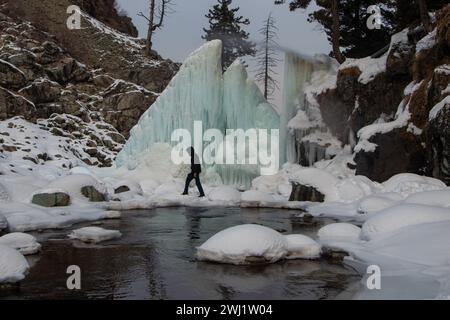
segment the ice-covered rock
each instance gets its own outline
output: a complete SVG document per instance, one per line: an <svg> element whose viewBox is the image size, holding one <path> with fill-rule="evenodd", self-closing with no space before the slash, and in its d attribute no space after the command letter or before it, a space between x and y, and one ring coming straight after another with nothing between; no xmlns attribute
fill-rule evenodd
<svg viewBox="0 0 450 320"><path fill-rule="evenodd" d="M73 239L77 239L84 242L91 243L99 243L101 242L119 238L121 237L121 233L116 230L108 230L103 228L97 227L84 227L84 228L73 230L71 234L69 234L69 238Z"/></svg>
<svg viewBox="0 0 450 320"><path fill-rule="evenodd" d="M4 245L12 248L18 250L21 254L26 255L30 255L35 254L40 251L41 245L37 241L35 237L31 235L23 233L10 233L0 237L0 245Z"/></svg>
<svg viewBox="0 0 450 320"><path fill-rule="evenodd" d="M445 221L450 220L450 209L416 204L401 204L396 206L385 209L367 220L363 225L361 233L361 238L365 240L371 240L384 235L408 226L429 223Z"/></svg>
<svg viewBox="0 0 450 320"><path fill-rule="evenodd" d="M18 251L14 249L4 245L0 244L0 283L15 283L20 281L24 279L25 275L29 268L29 264L23 255Z"/></svg>
<svg viewBox="0 0 450 320"><path fill-rule="evenodd" d="M287 253L285 237L276 231L267 227L249 224L247 225L242 225L229 228L222 231L213 236L197 249L197 256L199 260L233 264L267 263L272 263L284 258Z"/></svg>
<svg viewBox="0 0 450 320"><path fill-rule="evenodd" d="M64 207L70 205L70 196L63 191L46 189L45 192L39 193L34 194L31 201L33 204L38 205L44 207Z"/></svg>
<svg viewBox="0 0 450 320"><path fill-rule="evenodd" d="M361 232L361 228L349 223L334 223L325 226L318 230L318 238L322 241L350 241L359 240Z"/></svg>
<svg viewBox="0 0 450 320"><path fill-rule="evenodd" d="M314 240L309 237L299 234L294 234L285 236L286 242L286 248L288 252L285 259L315 259L320 257L321 251L321 245Z"/></svg>

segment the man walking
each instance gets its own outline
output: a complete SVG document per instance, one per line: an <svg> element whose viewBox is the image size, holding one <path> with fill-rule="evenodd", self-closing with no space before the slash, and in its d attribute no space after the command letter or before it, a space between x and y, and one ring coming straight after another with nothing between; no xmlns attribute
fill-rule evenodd
<svg viewBox="0 0 450 320"><path fill-rule="evenodd" d="M189 186L192 180L195 179L196 185L200 193L200 197L205 197L204 191L202 187L200 179L201 167L200 161L198 156L195 152L194 148L192 147L191 147L187 149L187 152L189 152L191 156L191 172L187 177L185 187L185 191L184 189L183 195L188 195L188 192Z"/></svg>

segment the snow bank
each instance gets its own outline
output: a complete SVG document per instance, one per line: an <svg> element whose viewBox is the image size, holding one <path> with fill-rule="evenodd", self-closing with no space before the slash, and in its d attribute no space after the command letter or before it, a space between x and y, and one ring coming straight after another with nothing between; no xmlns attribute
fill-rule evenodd
<svg viewBox="0 0 450 320"><path fill-rule="evenodd" d="M321 245L309 237L299 234L294 234L285 236L286 242L286 248L288 252L285 259L315 259L320 257L321 253Z"/></svg>
<svg viewBox="0 0 450 320"><path fill-rule="evenodd" d="M450 105L450 95L448 96L447 96L440 102L435 105L430 111L429 116L429 120L431 120L435 119L444 108L448 108Z"/></svg>
<svg viewBox="0 0 450 320"><path fill-rule="evenodd" d="M408 226L450 220L450 209L414 204L402 204L383 210L367 220L363 225L361 233L361 238L365 240L371 240Z"/></svg>
<svg viewBox="0 0 450 320"><path fill-rule="evenodd" d="M0 203L6 202L10 200L9 194L8 193L4 186L1 183L0 185Z"/></svg>
<svg viewBox="0 0 450 320"><path fill-rule="evenodd" d="M240 193L236 188L229 186L221 186L213 189L208 195L208 199L212 201L227 201L236 203L241 201L241 195Z"/></svg>
<svg viewBox="0 0 450 320"><path fill-rule="evenodd" d="M339 241L350 241L359 240L361 232L361 228L349 223L334 223L323 227L318 231L318 236L321 241L332 241L330 240Z"/></svg>
<svg viewBox="0 0 450 320"><path fill-rule="evenodd" d="M406 197L411 194L426 191L441 190L446 188L446 184L437 179L432 178L409 173L402 173L404 174L399 174L392 177L388 180L381 184L386 192L393 192L398 193Z"/></svg>
<svg viewBox="0 0 450 320"><path fill-rule="evenodd" d="M91 243L98 243L122 237L121 236L121 232L114 230L108 230L98 227L87 227L79 229L72 231L68 238L82 240L80 241Z"/></svg>
<svg viewBox="0 0 450 320"><path fill-rule="evenodd" d="M358 206L357 211L361 214L367 214L369 215L385 209L391 207L395 205L402 199L401 195L397 194L392 194L392 197L387 194L382 193L368 196L363 198L358 202Z"/></svg>
<svg viewBox="0 0 450 320"><path fill-rule="evenodd" d="M275 199L271 194L255 190L249 190L244 192L243 192L241 196L241 201L246 202L275 202Z"/></svg>
<svg viewBox="0 0 450 320"><path fill-rule="evenodd" d="M18 282L24 279L25 275L29 268L29 264L25 258L21 253L14 249L4 245L0 244L0 283L13 283Z"/></svg>
<svg viewBox="0 0 450 320"><path fill-rule="evenodd" d="M414 204L418 204L434 206L445 207L450 207L450 188L447 188L443 190L432 191L428 191L412 194L405 199L404 203Z"/></svg>
<svg viewBox="0 0 450 320"><path fill-rule="evenodd" d="M36 238L31 235L23 233L10 233L0 237L0 244L10 247L17 250L24 255L30 255L35 254L41 250L41 246L36 240Z"/></svg>
<svg viewBox="0 0 450 320"><path fill-rule="evenodd" d="M253 261L260 262L275 262L285 257L287 253L286 246L286 239L281 234L274 230L263 226L249 224L232 227L224 230L218 233L205 242L204 244L197 248L197 256L199 260L235 264L247 264Z"/></svg>

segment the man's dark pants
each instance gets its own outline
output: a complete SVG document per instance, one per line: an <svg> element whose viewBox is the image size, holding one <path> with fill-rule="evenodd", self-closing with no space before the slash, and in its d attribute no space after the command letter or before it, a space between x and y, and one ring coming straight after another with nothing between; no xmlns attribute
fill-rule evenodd
<svg viewBox="0 0 450 320"><path fill-rule="evenodd" d="M196 185L200 193L200 195L204 195L204 191L201 184L199 175L198 173L194 174L195 173L191 173L187 176L186 183L184 193L184 194L188 194L189 184L190 186L191 181L195 179Z"/></svg>

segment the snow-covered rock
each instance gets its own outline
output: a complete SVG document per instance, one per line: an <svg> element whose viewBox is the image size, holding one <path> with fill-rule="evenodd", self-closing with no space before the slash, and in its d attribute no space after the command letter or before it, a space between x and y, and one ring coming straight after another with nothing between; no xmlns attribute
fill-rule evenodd
<svg viewBox="0 0 450 320"><path fill-rule="evenodd" d="M367 220L363 225L361 233L361 238L365 240L371 240L398 230L405 227L414 225L437 222L450 220L450 209L416 204L402 204L386 209L380 212Z"/></svg>
<svg viewBox="0 0 450 320"><path fill-rule="evenodd" d="M446 188L446 185L441 181L437 179L432 178L409 173L402 173L394 176L388 180L381 184L386 192L394 192L399 193L406 197L411 194L426 191L441 190Z"/></svg>
<svg viewBox="0 0 450 320"><path fill-rule="evenodd" d="M10 199L9 195L7 191L4 186L0 183L0 203L3 203L9 201Z"/></svg>
<svg viewBox="0 0 450 320"><path fill-rule="evenodd" d="M288 252L285 259L315 259L320 257L321 251L321 245L314 240L309 237L299 234L294 234L285 236L286 242L286 248Z"/></svg>
<svg viewBox="0 0 450 320"><path fill-rule="evenodd" d="M322 227L318 232L318 238L322 241L350 241L359 240L361 232L361 228L349 223L335 223Z"/></svg>
<svg viewBox="0 0 450 320"><path fill-rule="evenodd" d="M120 211L114 211L110 210L112 211L106 211L105 214L106 219L120 219L122 215Z"/></svg>
<svg viewBox="0 0 450 320"><path fill-rule="evenodd" d="M298 171L291 175L290 180L291 182L310 187L314 188L325 196L325 201L339 201L336 185L338 181L334 176L327 172L323 170L312 168L307 168Z"/></svg>
<svg viewBox="0 0 450 320"><path fill-rule="evenodd" d="M0 215L0 234L4 229L5 231L8 227L8 222L6 218L1 214Z"/></svg>
<svg viewBox="0 0 450 320"><path fill-rule="evenodd" d="M256 225L249 224L245 225L241 225L229 228L222 231L213 236L197 249L197 256L199 260L233 264L248 264L254 262L268 262L272 263L284 258L287 253L287 245L285 237L276 231L267 227Z"/></svg>
<svg viewBox="0 0 450 320"><path fill-rule="evenodd" d="M119 238L121 237L121 233L116 230L109 230L98 227L87 227L75 230L74 229L70 235L69 233L69 238L73 239L77 239L84 242L91 243L99 243L101 242Z"/></svg>
<svg viewBox="0 0 450 320"><path fill-rule="evenodd" d="M25 275L29 268L29 264L23 255L18 251L14 249L4 245L0 244L0 283L15 283L20 281L24 279Z"/></svg>
<svg viewBox="0 0 450 320"><path fill-rule="evenodd" d="M10 233L0 237L0 244L10 247L17 250L24 255L30 255L35 254L40 251L41 245L37 241L35 237L31 235L23 233Z"/></svg>
<svg viewBox="0 0 450 320"><path fill-rule="evenodd" d="M361 214L367 214L369 215L393 206L398 203L401 199L396 200L382 194L376 194L365 197L358 202L358 207L357 211ZM402 197L399 195L400 198Z"/></svg>

